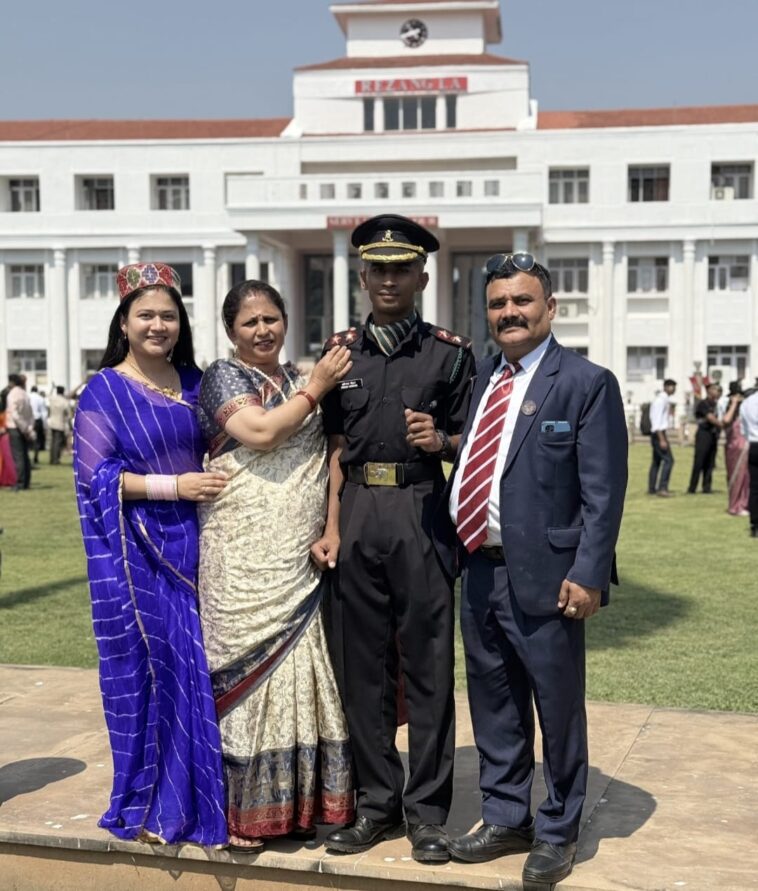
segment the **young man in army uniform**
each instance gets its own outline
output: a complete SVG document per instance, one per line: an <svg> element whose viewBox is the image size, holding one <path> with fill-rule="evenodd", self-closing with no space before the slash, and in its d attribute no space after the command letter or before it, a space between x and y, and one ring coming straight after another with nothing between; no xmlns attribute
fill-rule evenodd
<svg viewBox="0 0 758 891"><path fill-rule="evenodd" d="M407 832L416 861L445 862L449 857L444 827L451 802L454 749L453 649L453 583L440 564L431 539L431 521L444 485L442 460L453 460L468 408L474 363L469 340L423 322L414 305L429 280L424 268L427 255L440 247L434 235L405 217L386 215L370 219L353 230L352 243L362 257L361 282L373 306L365 326L332 336L324 349L340 343L350 347L353 366L347 378L324 400L323 408L330 449L329 513L323 538L311 549L318 565L336 568L327 617L330 648L345 707L353 750L357 796L357 818L352 826L332 832L326 839L327 850L348 853L362 852L381 840ZM401 676L409 726L409 774L407 782L396 746L398 680Z"/></svg>

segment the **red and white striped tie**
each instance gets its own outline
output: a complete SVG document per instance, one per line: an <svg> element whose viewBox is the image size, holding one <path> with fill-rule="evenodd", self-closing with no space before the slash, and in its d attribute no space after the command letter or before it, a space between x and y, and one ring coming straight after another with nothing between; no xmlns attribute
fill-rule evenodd
<svg viewBox="0 0 758 891"><path fill-rule="evenodd" d="M457 523L457 533L467 551L471 553L480 547L486 540L487 534L489 498L494 470L513 386L513 376L521 369L517 362L513 371L507 364L500 380L490 393L484 411L480 417L469 454L463 472L459 493Z"/></svg>

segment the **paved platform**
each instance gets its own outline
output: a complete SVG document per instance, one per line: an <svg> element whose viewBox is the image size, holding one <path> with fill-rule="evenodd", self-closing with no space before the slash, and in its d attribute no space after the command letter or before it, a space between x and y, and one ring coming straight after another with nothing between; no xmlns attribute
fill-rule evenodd
<svg viewBox="0 0 758 891"><path fill-rule="evenodd" d="M0 891L133 891L202 891L283 891L287 888L419 891L441 886L508 890L521 888L520 875L525 855L512 856L482 865L449 864L435 868L414 863L406 839L385 842L364 855L328 856L321 843L326 829L311 843L275 842L257 856L236 856L189 845L163 848L118 841L96 825L108 801L111 765L95 672L71 669L0 666ZM591 769L577 864L571 876L558 886L561 891L741 891L758 888L758 715L672 710L642 706L589 703ZM459 696L455 800L448 827L452 835L467 832L479 820L478 766L465 699ZM535 803L542 795L541 776L535 790Z"/></svg>

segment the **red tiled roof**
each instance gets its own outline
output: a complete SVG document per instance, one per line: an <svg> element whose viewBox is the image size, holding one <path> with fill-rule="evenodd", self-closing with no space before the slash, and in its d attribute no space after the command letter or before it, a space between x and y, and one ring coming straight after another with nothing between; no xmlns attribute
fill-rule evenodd
<svg viewBox="0 0 758 891"><path fill-rule="evenodd" d="M538 117L538 129L566 129L657 126L700 125L731 123L747 123L758 122L758 105L726 105L693 107L581 111L540 111Z"/></svg>
<svg viewBox="0 0 758 891"><path fill-rule="evenodd" d="M237 138L265 138L278 137L290 122L290 118L234 120L49 120L23 121L0 121L0 141L68 141L111 140L115 141L165 139L214 139Z"/></svg>
<svg viewBox="0 0 758 891"><path fill-rule="evenodd" d="M408 55L389 57L344 57L327 62L310 65L300 66L294 70L305 71L336 69L349 70L354 69L420 67L461 66L490 66L525 65L525 62L488 53L482 54Z"/></svg>

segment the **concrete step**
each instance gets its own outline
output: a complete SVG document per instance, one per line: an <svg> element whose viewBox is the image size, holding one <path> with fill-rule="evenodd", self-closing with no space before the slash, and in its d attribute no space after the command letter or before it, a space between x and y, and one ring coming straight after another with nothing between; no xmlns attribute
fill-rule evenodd
<svg viewBox="0 0 758 891"><path fill-rule="evenodd" d="M71 669L0 666L0 891L194 891L198 889L229 891L282 891L289 888L365 891L424 891L441 886L509 891L522 888L520 878L525 855L516 855L480 865L452 864L431 866L414 863L406 839L385 842L363 855L334 856L323 849L324 826L314 842L275 841L257 855L238 856L190 845L162 847L119 841L96 825L107 803L111 765L95 672ZM655 709L644 705L588 704L591 747L589 786L575 870L559 887L564 891L742 891L758 888L758 847L758 715ZM447 826L452 836L465 833L479 820L478 762L464 696L459 698L454 806ZM535 807L544 793L539 769L534 796Z"/></svg>

